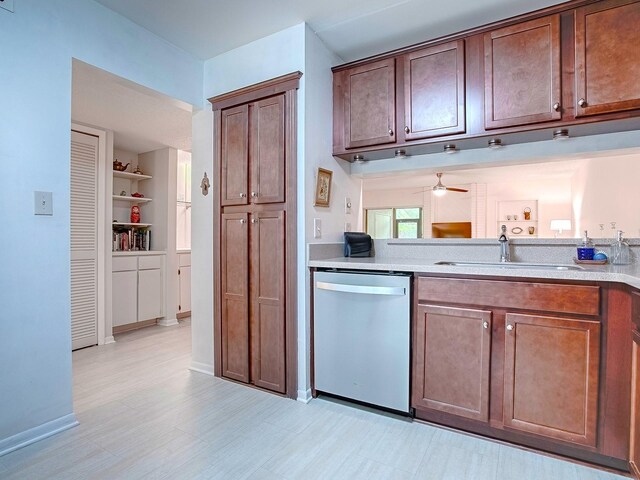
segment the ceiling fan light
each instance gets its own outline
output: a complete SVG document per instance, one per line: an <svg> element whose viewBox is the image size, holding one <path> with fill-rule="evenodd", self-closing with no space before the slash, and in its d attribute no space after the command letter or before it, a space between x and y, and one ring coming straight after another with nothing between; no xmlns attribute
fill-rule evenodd
<svg viewBox="0 0 640 480"><path fill-rule="evenodd" d="M440 197L445 195L446 193L446 188L442 187L434 186L433 189L433 194L436 196Z"/></svg>
<svg viewBox="0 0 640 480"><path fill-rule="evenodd" d="M444 147L444 152L448 154L452 154L457 152L457 149L455 144L446 144Z"/></svg>

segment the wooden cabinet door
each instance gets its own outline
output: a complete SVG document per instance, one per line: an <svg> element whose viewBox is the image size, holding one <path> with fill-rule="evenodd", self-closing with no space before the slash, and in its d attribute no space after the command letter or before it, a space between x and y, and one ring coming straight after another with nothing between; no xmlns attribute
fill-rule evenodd
<svg viewBox="0 0 640 480"><path fill-rule="evenodd" d="M274 211L251 214L251 321L250 325L251 337L251 380L257 386L281 393L286 392L285 316L285 211Z"/></svg>
<svg viewBox="0 0 640 480"><path fill-rule="evenodd" d="M249 119L249 108L247 104L236 107L222 110L221 115L220 149L221 161L221 206L236 205L245 205L249 202L247 192L248 186L248 153L249 141L248 137Z"/></svg>
<svg viewBox="0 0 640 480"><path fill-rule="evenodd" d="M415 342L412 405L416 408L428 408L483 421L488 421L489 411L489 387L491 331L491 312L471 309L422 305L418 307Z"/></svg>
<svg viewBox="0 0 640 480"><path fill-rule="evenodd" d="M636 330L632 334L633 345L632 356L632 376L631 385L632 389L631 406L631 419L630 424L631 428L630 441L630 469L635 479L640 479L640 335Z"/></svg>
<svg viewBox="0 0 640 480"><path fill-rule="evenodd" d="M508 313L506 317L504 392L504 423L506 427L584 445L595 446L596 441L600 343L600 323L595 321Z"/></svg>
<svg viewBox="0 0 640 480"><path fill-rule="evenodd" d="M405 108L404 113L405 121L404 132L406 140L412 140L465 132L465 74L464 39L410 53L404 56L404 76Z"/></svg>
<svg viewBox="0 0 640 480"><path fill-rule="evenodd" d="M112 323L113 327L135 323L137 322L137 269L130 271L118 271L112 273L112 293L113 299L112 306Z"/></svg>
<svg viewBox="0 0 640 480"><path fill-rule="evenodd" d="M163 278L161 269L150 269L148 270L140 270L138 273L138 321L144 321L159 318L163 316Z"/></svg>
<svg viewBox="0 0 640 480"><path fill-rule="evenodd" d="M396 142L395 123L395 59L387 59L347 70L343 73L345 77L345 116L344 123L346 148L354 148Z"/></svg>
<svg viewBox="0 0 640 480"><path fill-rule="evenodd" d="M222 299L221 312L222 336L222 375L232 379L247 383L249 382L249 329L248 312L249 308L248 263L248 213L236 213L234 214L222 214L221 231L221 277Z"/></svg>
<svg viewBox="0 0 640 480"><path fill-rule="evenodd" d="M628 0L608 0L594 3L576 10L575 18L576 50L576 116L581 116L621 111L640 108L640 21L640 2Z"/></svg>
<svg viewBox="0 0 640 480"><path fill-rule="evenodd" d="M561 92L560 25L559 14L521 23L486 33L484 37L485 53L485 127L489 129L557 120L561 118Z"/></svg>
<svg viewBox="0 0 640 480"><path fill-rule="evenodd" d="M251 153L250 157L251 173L251 187L250 192L251 202L256 204L273 203L281 203L285 201L285 96L279 95L256 102L251 105L250 123Z"/></svg>

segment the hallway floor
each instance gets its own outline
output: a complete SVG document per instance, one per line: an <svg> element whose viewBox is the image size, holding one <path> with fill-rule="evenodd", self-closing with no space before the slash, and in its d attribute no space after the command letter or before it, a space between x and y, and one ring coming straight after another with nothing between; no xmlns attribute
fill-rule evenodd
<svg viewBox="0 0 640 480"><path fill-rule="evenodd" d="M73 353L75 411L80 422L79 426L0 458L0 478L29 480L46 479L251 479L273 480L277 479L458 480L619 480L623 477L469 436L343 405L332 401L317 399L306 405L188 370L191 344L190 323L186 321L175 327L152 327L118 336L115 344L81 350Z"/></svg>

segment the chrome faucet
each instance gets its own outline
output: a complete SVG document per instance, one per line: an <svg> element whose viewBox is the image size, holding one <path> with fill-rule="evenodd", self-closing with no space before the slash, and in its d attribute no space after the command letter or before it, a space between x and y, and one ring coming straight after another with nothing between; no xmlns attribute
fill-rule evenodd
<svg viewBox="0 0 640 480"><path fill-rule="evenodd" d="M510 262L510 244L509 239L507 235L507 229L506 225L501 225L501 233L498 240L500 244L500 262Z"/></svg>

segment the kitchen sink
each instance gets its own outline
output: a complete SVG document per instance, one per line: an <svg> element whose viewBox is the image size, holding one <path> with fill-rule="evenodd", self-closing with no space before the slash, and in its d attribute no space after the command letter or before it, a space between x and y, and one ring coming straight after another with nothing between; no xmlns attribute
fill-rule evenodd
<svg viewBox="0 0 640 480"><path fill-rule="evenodd" d="M436 265L466 267L482 267L493 268L516 269L534 269L557 270L585 270L581 267L576 265L533 263L509 262L475 262L453 261L441 261L434 264Z"/></svg>

